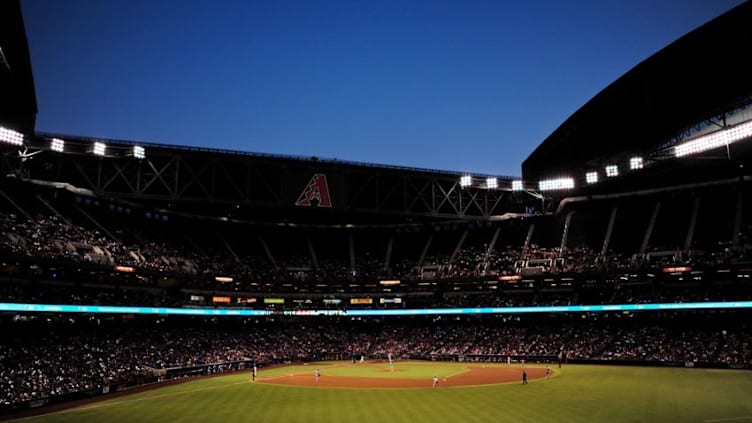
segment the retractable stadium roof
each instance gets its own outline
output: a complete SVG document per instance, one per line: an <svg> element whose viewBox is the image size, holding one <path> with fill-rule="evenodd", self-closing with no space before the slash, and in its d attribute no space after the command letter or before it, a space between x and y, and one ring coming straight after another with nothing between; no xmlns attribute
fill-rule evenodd
<svg viewBox="0 0 752 423"><path fill-rule="evenodd" d="M0 126L5 126L25 132L33 132L37 110L36 98L31 67L31 63L25 30L21 16L20 2L16 0L5 0L0 2L0 96Z"/></svg>
<svg viewBox="0 0 752 423"><path fill-rule="evenodd" d="M524 180L536 180L560 176L572 170L601 166L605 159L645 153L677 139L688 128L749 103L752 98L752 2L746 2L689 33L639 64L595 96L557 128L523 163L522 170Z"/></svg>

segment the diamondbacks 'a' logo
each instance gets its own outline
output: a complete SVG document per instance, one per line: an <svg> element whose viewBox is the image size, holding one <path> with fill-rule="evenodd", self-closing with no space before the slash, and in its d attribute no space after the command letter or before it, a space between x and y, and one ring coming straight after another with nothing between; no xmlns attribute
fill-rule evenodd
<svg viewBox="0 0 752 423"><path fill-rule="evenodd" d="M328 207L332 207L327 180L325 174L314 174L294 205L299 206Z"/></svg>

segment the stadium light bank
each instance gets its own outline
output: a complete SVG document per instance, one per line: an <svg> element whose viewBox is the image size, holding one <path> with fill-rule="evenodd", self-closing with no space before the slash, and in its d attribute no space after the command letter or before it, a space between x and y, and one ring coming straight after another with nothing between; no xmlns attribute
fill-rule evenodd
<svg viewBox="0 0 752 423"><path fill-rule="evenodd" d="M24 152L19 154L27 156L47 151L51 151L56 153L80 155L85 154L92 154L99 157L116 158L126 158L130 157L140 160L146 159L146 148L139 145L133 145L111 144L103 141L87 142L66 140L58 137L52 137L27 135L9 128L0 126L0 144L5 144L15 146L21 146L31 149L31 153Z"/></svg>
<svg viewBox="0 0 752 423"><path fill-rule="evenodd" d="M735 126L717 131L713 133L701 136L681 144L675 146L674 151L675 157L682 157L699 153L725 146L743 140L752 136L752 121L747 121Z"/></svg>
<svg viewBox="0 0 752 423"><path fill-rule="evenodd" d="M0 127L0 142L13 145L21 146L24 142L24 135L21 133L4 127Z"/></svg>

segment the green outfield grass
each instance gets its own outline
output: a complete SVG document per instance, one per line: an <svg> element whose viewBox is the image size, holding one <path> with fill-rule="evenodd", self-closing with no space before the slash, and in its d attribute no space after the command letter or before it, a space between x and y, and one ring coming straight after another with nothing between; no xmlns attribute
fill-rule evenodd
<svg viewBox="0 0 752 423"><path fill-rule="evenodd" d="M502 422L698 422L717 423L752 422L752 372L747 371L570 365L557 370L553 378L532 381L526 387L516 382L491 386L397 389L359 389L279 386L250 382L247 373L198 380L90 404L83 407L15 421L47 423L52 422L129 422L253 422L274 423L403 422L407 423ZM381 377L428 378L435 374L445 378L461 370L462 365L453 363L397 362L398 372L385 372L386 363L374 363L358 366L325 363L261 370L258 375L263 378L296 373L311 373L318 366L324 375Z"/></svg>

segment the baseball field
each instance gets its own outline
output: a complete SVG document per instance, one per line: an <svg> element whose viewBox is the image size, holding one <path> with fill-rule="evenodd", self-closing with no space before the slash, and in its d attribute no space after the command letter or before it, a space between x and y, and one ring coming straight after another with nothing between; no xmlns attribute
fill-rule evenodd
<svg viewBox="0 0 752 423"><path fill-rule="evenodd" d="M527 364L525 368L529 381L527 385L522 384L521 364L502 365L432 362L396 362L393 368L382 362L355 364L348 362L325 362L260 369L256 381L252 383L249 372L199 379L136 393L114 397L64 410L13 420L28 422L106 422L110 423L127 422L246 422L283 423L394 422L417 423L471 422L716 422L752 422L752 371L607 366L566 365L561 369L551 365L551 375L547 378L544 366ZM316 368L321 378L314 377ZM439 380L434 388L434 377Z"/></svg>

